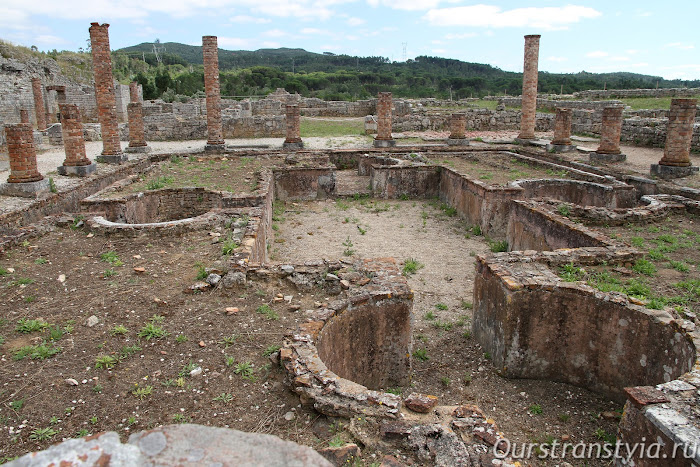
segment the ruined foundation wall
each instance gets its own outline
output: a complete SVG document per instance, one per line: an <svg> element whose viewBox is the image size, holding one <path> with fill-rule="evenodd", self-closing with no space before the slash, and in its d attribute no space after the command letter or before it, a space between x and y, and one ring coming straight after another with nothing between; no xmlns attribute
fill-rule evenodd
<svg viewBox="0 0 700 467"><path fill-rule="evenodd" d="M655 384L671 380L691 369L695 359L694 344L667 312L651 310L629 303L623 295L603 294L583 284L562 282L543 264L518 263L518 271L497 261L493 265L480 256L477 261L474 301L473 333L485 350L491 353L494 365L501 368L505 377L530 378L564 382L587 388L619 401L624 400L622 389L628 386Z"/></svg>
<svg viewBox="0 0 700 467"><path fill-rule="evenodd" d="M433 198L437 196L439 192L441 167L427 167L389 166L373 165L370 169L370 182L373 194L375 197L387 199L396 199L402 196L407 196L411 198Z"/></svg>
<svg viewBox="0 0 700 467"><path fill-rule="evenodd" d="M308 200L325 199L334 196L336 191L336 182L335 169L330 167L310 168L298 167L291 167L278 171L274 171L274 187L275 199L284 200Z"/></svg>
<svg viewBox="0 0 700 467"><path fill-rule="evenodd" d="M573 97L584 99L611 99L633 97L692 97L700 94L700 89L696 88L662 88L660 89L635 89L613 90L591 90L575 92Z"/></svg>

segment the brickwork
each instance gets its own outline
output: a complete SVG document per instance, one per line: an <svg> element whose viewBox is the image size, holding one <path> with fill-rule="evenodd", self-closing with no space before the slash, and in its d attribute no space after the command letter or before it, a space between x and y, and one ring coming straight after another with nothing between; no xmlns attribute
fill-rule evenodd
<svg viewBox="0 0 700 467"><path fill-rule="evenodd" d="M377 113L377 133L376 140L392 140L392 92L378 92Z"/></svg>
<svg viewBox="0 0 700 467"><path fill-rule="evenodd" d="M129 85L130 102L135 103L140 102L139 90L138 88L139 84L136 82L131 82Z"/></svg>
<svg viewBox="0 0 700 467"><path fill-rule="evenodd" d="M667 128L666 142L663 156L658 165L682 167L686 167L691 165L690 156L690 149L693 132L693 128L696 111L697 99L672 99L671 103Z"/></svg>
<svg viewBox="0 0 700 467"><path fill-rule="evenodd" d="M223 136L221 112L221 103L218 60L218 44L216 36L203 36L203 52L204 74L206 100L207 118L207 132L208 134L207 145L224 145L225 143Z"/></svg>
<svg viewBox="0 0 700 467"><path fill-rule="evenodd" d="M554 131L554 136L550 144L561 145L571 145L571 141L570 137L571 133L572 113L571 109L560 108L556 108Z"/></svg>
<svg viewBox="0 0 700 467"><path fill-rule="evenodd" d="M520 133L518 137L522 139L535 139L536 110L538 75L538 60L540 35L526 35L525 40L523 78L522 101L522 112Z"/></svg>
<svg viewBox="0 0 700 467"><path fill-rule="evenodd" d="M32 78L32 90L34 99L35 113L37 125L37 130L44 130L47 128L46 117L46 113L42 91L41 78Z"/></svg>
<svg viewBox="0 0 700 467"><path fill-rule="evenodd" d="M47 92L48 91L55 91L56 93L56 99L58 104L66 103L67 102L66 93L66 86L60 85L52 85L46 87Z"/></svg>
<svg viewBox="0 0 700 467"><path fill-rule="evenodd" d="M95 82L95 92L97 104L98 119L101 126L103 145L102 155L120 155L122 152L119 139L118 122L116 111L116 103L108 31L109 24L91 23L90 34Z"/></svg>
<svg viewBox="0 0 700 467"><path fill-rule="evenodd" d="M286 107L286 138L284 143L301 143L302 141L300 134L300 111L298 105L294 105L288 104Z"/></svg>
<svg viewBox="0 0 700 467"><path fill-rule="evenodd" d="M29 110L25 109L20 109L19 114L20 112L20 122L24 124L30 124Z"/></svg>
<svg viewBox="0 0 700 467"><path fill-rule="evenodd" d="M77 105L62 103L59 106L61 118L61 126L66 158L62 166L72 167L90 165L92 162L87 158L83 133L80 111Z"/></svg>
<svg viewBox="0 0 700 467"><path fill-rule="evenodd" d="M139 102L130 102L127 106L129 125L129 148L136 147L142 147L147 146L145 138L144 124L142 108L142 104Z"/></svg>
<svg viewBox="0 0 700 467"><path fill-rule="evenodd" d="M611 106L605 108L602 113L601 132L601 141L599 147L595 152L602 154L620 154L620 141L622 126L622 119L623 106Z"/></svg>
<svg viewBox="0 0 700 467"><path fill-rule="evenodd" d="M450 126L450 132L449 139L466 139L466 114L462 113L455 113L450 116L449 128Z"/></svg>
<svg viewBox="0 0 700 467"><path fill-rule="evenodd" d="M20 183L40 181L44 178L39 172L37 166L36 152L33 139L33 131L30 124L20 123L21 124L6 125L5 128L9 158L10 172L7 183Z"/></svg>

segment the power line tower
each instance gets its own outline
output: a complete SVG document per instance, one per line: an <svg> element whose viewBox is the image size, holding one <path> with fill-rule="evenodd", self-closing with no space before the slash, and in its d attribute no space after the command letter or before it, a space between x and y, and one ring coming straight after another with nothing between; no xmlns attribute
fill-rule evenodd
<svg viewBox="0 0 700 467"><path fill-rule="evenodd" d="M157 38L153 44L153 52L159 65L162 64L162 57L161 53L165 52L166 50L165 46L159 46L160 42L161 41Z"/></svg>
<svg viewBox="0 0 700 467"><path fill-rule="evenodd" d="M402 42L402 60L405 62L407 59L407 42Z"/></svg>

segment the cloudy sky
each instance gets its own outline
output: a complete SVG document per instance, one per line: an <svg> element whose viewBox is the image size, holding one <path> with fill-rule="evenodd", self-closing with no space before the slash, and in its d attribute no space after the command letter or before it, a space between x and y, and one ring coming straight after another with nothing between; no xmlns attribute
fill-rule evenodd
<svg viewBox="0 0 700 467"><path fill-rule="evenodd" d="M550 1L523 1L485 0L483 4L465 0L100 0L3 0L0 4L0 38L26 46L36 45L40 50L76 50L85 46L90 22L110 23L110 42L113 49L156 40L200 45L203 34L219 36L219 47L233 50L284 47L303 48L310 51L366 56L384 56L396 61L406 58L427 55L491 64L509 71L522 71L523 35L541 33L540 70L563 73L584 71L595 72L627 71L681 79L700 79L700 37L697 33L697 20L700 16L700 2L693 0L663 2L644 0L573 1L567 4Z"/></svg>

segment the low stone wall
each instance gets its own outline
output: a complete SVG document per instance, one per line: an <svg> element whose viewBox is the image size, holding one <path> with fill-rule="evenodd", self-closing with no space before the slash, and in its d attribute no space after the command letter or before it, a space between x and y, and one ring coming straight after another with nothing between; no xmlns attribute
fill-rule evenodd
<svg viewBox="0 0 700 467"><path fill-rule="evenodd" d="M144 116L144 123L145 137L147 141L190 140L207 138L206 116L181 117L173 113L160 113ZM286 123L283 116L270 116L240 117L222 116L222 121L224 138L250 138L273 137L285 137ZM120 139L129 140L128 125L120 126Z"/></svg>
<svg viewBox="0 0 700 467"><path fill-rule="evenodd" d="M471 130L486 131L515 130L519 129L521 112L510 110L499 111L486 109L466 109L459 111L466 114L466 129ZM393 132L410 131L449 131L449 113L433 111L434 112L420 111L401 117L394 117L392 126ZM536 123L536 131L542 132L554 130L554 115L538 113Z"/></svg>
<svg viewBox="0 0 700 467"><path fill-rule="evenodd" d="M284 200L308 200L325 199L334 196L336 191L336 179L334 167L319 167L315 168L299 167L291 167L281 170L274 170L274 193L275 199Z"/></svg>
<svg viewBox="0 0 700 467"><path fill-rule="evenodd" d="M635 97L692 97L700 95L700 88L662 88L658 89L638 89L610 90L591 90L575 92L573 97L583 99L609 99Z"/></svg>
<svg viewBox="0 0 700 467"><path fill-rule="evenodd" d="M396 199L401 197L418 198L432 198L438 196L440 185L440 175L442 168L433 166L409 166L393 165L389 166L373 165L370 171L370 182L373 194L376 197L387 199Z"/></svg>
<svg viewBox="0 0 700 467"><path fill-rule="evenodd" d="M607 185L585 181L561 179L536 179L532 180L523 180L511 182L510 186L522 188L523 190L521 197L525 199L536 198L552 198L572 203L579 206L602 206L610 208L630 208L637 204L636 190L633 186L618 182Z"/></svg>
<svg viewBox="0 0 700 467"><path fill-rule="evenodd" d="M604 108L613 105L618 105L623 102L617 100L591 101L577 100L557 100L542 98L538 97L536 105L538 109L544 109L553 110L558 107L561 108L602 110ZM498 99L499 104L505 105L507 107L521 107L522 103L522 97L503 97Z"/></svg>
<svg viewBox="0 0 700 467"><path fill-rule="evenodd" d="M623 387L668 382L690 370L696 362L696 348L687 330L666 311L648 309L634 304L621 294L600 292L582 283L561 281L551 269L567 263L582 264L600 263L621 264L632 262L638 253L630 249L585 248L577 250L560 250L559 254L527 252L512 257L509 253L497 254L489 259L478 257L474 297L473 333L505 377L542 379L565 382L587 388L619 401L624 400Z"/></svg>

